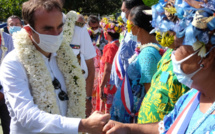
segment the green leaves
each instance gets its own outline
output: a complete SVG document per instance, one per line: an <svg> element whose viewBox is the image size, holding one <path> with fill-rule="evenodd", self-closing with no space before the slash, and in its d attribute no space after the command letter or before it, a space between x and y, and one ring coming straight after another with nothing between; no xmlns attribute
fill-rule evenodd
<svg viewBox="0 0 215 134"><path fill-rule="evenodd" d="M12 15L16 15L20 17L21 17L21 13L22 3L26 1L27 0L0 0L0 21L6 21L8 17Z"/></svg>
<svg viewBox="0 0 215 134"><path fill-rule="evenodd" d="M113 14L120 11L121 4L122 4L121 0L66 0L63 8L63 12L66 13L70 11L70 10L74 10L84 15L96 14L96 15L100 14L100 16L104 15L108 15ZM21 17L21 15L22 3L28 0L0 0L0 21L6 21L9 16L14 15Z"/></svg>
<svg viewBox="0 0 215 134"><path fill-rule="evenodd" d="M74 10L81 13L81 14L86 15L94 14L96 15L100 14L101 16L104 15L108 15L113 14L120 11L121 4L122 4L121 0L75 0L71 1L67 0L64 5L64 10L68 12L68 11L73 10Z"/></svg>

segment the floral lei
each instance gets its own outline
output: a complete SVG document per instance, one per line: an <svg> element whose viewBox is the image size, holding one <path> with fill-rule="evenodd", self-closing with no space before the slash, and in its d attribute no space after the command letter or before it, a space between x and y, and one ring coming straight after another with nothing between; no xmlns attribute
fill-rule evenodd
<svg viewBox="0 0 215 134"><path fill-rule="evenodd" d="M129 64L136 59L136 58L143 49L147 47L151 47L149 46L153 47L158 50L161 56L164 54L165 50L156 45L152 43L149 43L144 45L138 44L138 45L135 49L135 54L128 60L129 62Z"/></svg>
<svg viewBox="0 0 215 134"><path fill-rule="evenodd" d="M24 66L27 72L30 84L32 90L32 94L34 99L34 103L38 105L39 109L52 114L60 114L60 111L57 105L54 89L49 71L48 71L44 61L41 52L37 51L25 29L13 34L14 40L14 45L16 50L18 54L19 59ZM69 99L67 106L67 117L76 117L85 118L85 101L86 95L85 86L85 80L81 72L81 69L75 56L72 49L69 45L72 39L74 32L75 22L77 19L77 15L75 11L70 11L67 15L66 22L64 28L64 38L62 43L57 53L57 63L60 70L63 74L65 81L67 92Z"/></svg>
<svg viewBox="0 0 215 134"><path fill-rule="evenodd" d="M1 64L3 60L8 49L7 48L6 46L5 48L5 41L4 43L3 33L1 29L0 31L0 35L2 44L1 42L0 46L1 45L0 47L2 51L2 53L0 63Z"/></svg>

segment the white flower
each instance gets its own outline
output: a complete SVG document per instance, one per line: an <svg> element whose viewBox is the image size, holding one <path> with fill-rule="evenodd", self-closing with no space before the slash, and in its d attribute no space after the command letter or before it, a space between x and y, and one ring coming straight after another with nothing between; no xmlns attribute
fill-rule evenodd
<svg viewBox="0 0 215 134"><path fill-rule="evenodd" d="M29 79L30 84L32 88L32 93L34 100L35 104L37 104L40 109L46 112L54 114L60 114L60 111L56 101L54 89L51 77L48 71L42 56L36 49L31 40L27 32L23 29L13 35L14 41L14 46L18 53L18 57L24 66L27 72ZM70 46L69 45L72 39L74 32L75 22L77 19L77 15L75 11L70 11L67 15L66 23L64 27L64 38L59 50L57 52L57 60L58 66L62 73L65 79L66 86L69 99L68 104L67 116L72 117L76 117L85 118L85 101L86 93L85 89L86 83L85 85L85 80L81 72L80 66ZM79 78L76 80L73 78ZM80 93L82 95L76 95Z"/></svg>
<svg viewBox="0 0 215 134"><path fill-rule="evenodd" d="M199 50L199 52L198 52L198 56L200 56L200 57L205 57L206 56L206 47L205 47L205 44L199 41L197 41L193 44L193 48L195 52L196 51ZM200 50L199 49L200 49Z"/></svg>

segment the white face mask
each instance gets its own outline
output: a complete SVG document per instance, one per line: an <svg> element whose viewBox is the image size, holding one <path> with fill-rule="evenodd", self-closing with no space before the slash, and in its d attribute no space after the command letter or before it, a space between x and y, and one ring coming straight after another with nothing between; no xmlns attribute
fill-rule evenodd
<svg viewBox="0 0 215 134"><path fill-rule="evenodd" d="M123 23L127 23L126 13L125 12L121 12L121 16L123 21L125 22Z"/></svg>
<svg viewBox="0 0 215 134"><path fill-rule="evenodd" d="M173 67L173 71L175 74L179 82L185 85L190 88L191 88L193 81L191 78L198 72L203 68L201 67L196 71L190 74L186 74L182 71L181 66L182 63L187 60L193 56L200 51L197 51L183 59L179 61L176 61L174 53L176 52L174 51L171 56Z"/></svg>
<svg viewBox="0 0 215 134"><path fill-rule="evenodd" d="M54 36L56 35L51 35L41 34L36 31L29 25L26 26L28 26L36 33L40 36L39 37L40 42L38 44L32 37L33 42L37 44L43 51L50 53L55 53L59 48L62 42L63 38L63 31L58 35Z"/></svg>

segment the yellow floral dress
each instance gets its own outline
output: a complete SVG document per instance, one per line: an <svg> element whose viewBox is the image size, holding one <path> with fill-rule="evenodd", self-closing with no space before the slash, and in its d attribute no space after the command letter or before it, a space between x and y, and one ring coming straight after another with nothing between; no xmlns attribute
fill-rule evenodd
<svg viewBox="0 0 215 134"><path fill-rule="evenodd" d="M186 93L189 89L189 88L184 85L183 85L178 81L176 76L173 72L173 68L171 58L172 49L168 49L158 64L158 69L156 73L154 75L151 82L151 86L145 97L142 102L138 117L138 123L141 124L158 122L161 120L163 120L164 116L171 112L173 109L176 102L179 98L181 96Z"/></svg>

